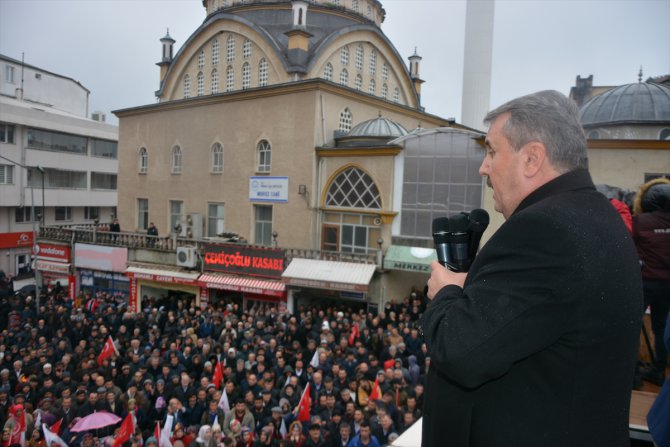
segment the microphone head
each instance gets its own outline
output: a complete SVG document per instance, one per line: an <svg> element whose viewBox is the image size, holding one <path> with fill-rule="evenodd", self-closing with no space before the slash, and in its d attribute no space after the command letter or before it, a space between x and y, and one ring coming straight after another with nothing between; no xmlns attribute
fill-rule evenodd
<svg viewBox="0 0 670 447"><path fill-rule="evenodd" d="M463 214L458 214L449 218L449 228L452 233L463 233L468 231L469 225L469 219L467 215Z"/></svg>
<svg viewBox="0 0 670 447"><path fill-rule="evenodd" d="M470 212L470 229L477 230L482 232L486 229L490 222L490 217L487 211L483 209L475 209Z"/></svg>
<svg viewBox="0 0 670 447"><path fill-rule="evenodd" d="M438 217L433 220L432 225L432 231L434 242L437 244L442 243L446 243L450 234L449 218L445 217Z"/></svg>

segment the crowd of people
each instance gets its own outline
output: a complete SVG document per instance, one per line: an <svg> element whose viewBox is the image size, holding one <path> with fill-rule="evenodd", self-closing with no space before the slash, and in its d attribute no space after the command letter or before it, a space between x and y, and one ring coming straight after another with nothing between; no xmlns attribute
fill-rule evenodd
<svg viewBox="0 0 670 447"><path fill-rule="evenodd" d="M287 446L387 446L421 416L425 376L429 361L418 323L425 306L421 292L413 292L400 302L390 302L377 315L349 307L301 306L295 314L281 311L276 305L258 304L244 310L239 302L222 300L202 310L189 300L174 297L155 300L148 296L140 313L131 312L126 305L101 292L71 302L59 290L41 296L39 313L32 297L12 296L1 299L0 308L0 368L0 423L4 427L2 443L8 446L17 443L11 431L22 421L26 446L46 446L41 425L51 426L61 420L58 436L69 446L113 445L122 422L95 430L71 431L80 419L102 410L116 414L122 421L130 413L135 423L135 433L123 446L165 445L155 435L156 422L174 447ZM311 403L307 420L298 417L299 404L307 388ZM99 363L98 358L110 335L118 352Z"/></svg>

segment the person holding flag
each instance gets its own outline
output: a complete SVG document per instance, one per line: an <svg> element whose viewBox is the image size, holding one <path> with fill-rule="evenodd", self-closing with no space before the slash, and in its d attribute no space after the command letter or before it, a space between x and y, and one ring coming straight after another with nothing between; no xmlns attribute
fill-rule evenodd
<svg viewBox="0 0 670 447"><path fill-rule="evenodd" d="M26 439L26 432L27 428L26 415L22 404L16 404L9 407L9 417L5 423L4 428L5 430L9 429L9 438L6 443L6 447L16 444L25 445Z"/></svg>
<svg viewBox="0 0 670 447"><path fill-rule="evenodd" d="M103 346L101 351L97 359L98 365L102 365L105 360L113 355L120 356L118 351L112 338L110 334Z"/></svg>
<svg viewBox="0 0 670 447"><path fill-rule="evenodd" d="M131 437L135 431L135 425L133 417L131 413L127 413L129 414L125 417L120 426L112 444L112 447L118 447L130 440Z"/></svg>

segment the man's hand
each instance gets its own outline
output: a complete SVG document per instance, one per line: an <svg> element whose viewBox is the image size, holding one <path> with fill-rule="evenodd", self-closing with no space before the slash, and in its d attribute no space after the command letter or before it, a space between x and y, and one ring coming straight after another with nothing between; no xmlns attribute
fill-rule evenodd
<svg viewBox="0 0 670 447"><path fill-rule="evenodd" d="M431 261L431 268L432 269L431 276L427 282L428 288L428 298L432 300L439 290L448 285L456 285L462 288L464 284L467 273L457 273L449 270L437 261Z"/></svg>

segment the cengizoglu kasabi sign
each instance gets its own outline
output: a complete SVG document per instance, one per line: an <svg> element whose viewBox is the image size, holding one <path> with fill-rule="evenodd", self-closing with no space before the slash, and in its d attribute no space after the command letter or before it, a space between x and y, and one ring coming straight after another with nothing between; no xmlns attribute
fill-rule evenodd
<svg viewBox="0 0 670 447"><path fill-rule="evenodd" d="M285 268L285 255L284 250L232 245L203 244L203 257L205 266L205 270L274 278L280 278Z"/></svg>

